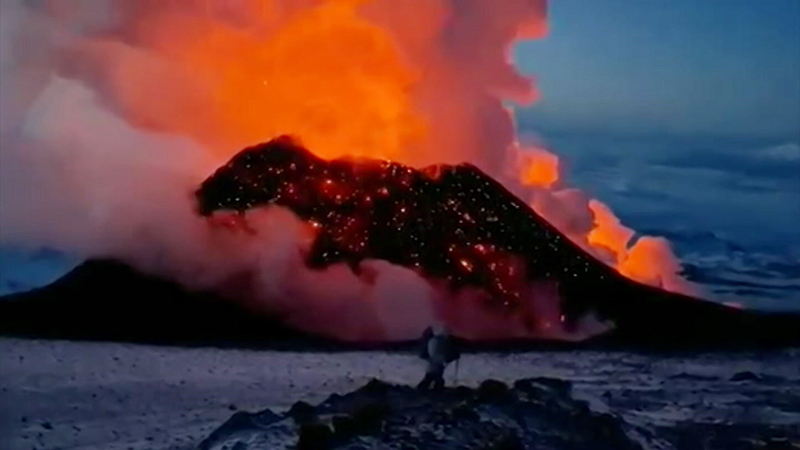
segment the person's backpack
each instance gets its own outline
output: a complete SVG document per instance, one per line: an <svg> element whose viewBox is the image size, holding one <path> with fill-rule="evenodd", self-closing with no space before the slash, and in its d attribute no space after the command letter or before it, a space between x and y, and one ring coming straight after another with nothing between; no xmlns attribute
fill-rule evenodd
<svg viewBox="0 0 800 450"><path fill-rule="evenodd" d="M456 341L451 335L443 336L444 342L444 358L446 363L450 363L460 358L460 351ZM424 332L420 344L420 350L419 357L425 360L429 359L428 346L429 341L433 338L433 331L431 327L428 327Z"/></svg>

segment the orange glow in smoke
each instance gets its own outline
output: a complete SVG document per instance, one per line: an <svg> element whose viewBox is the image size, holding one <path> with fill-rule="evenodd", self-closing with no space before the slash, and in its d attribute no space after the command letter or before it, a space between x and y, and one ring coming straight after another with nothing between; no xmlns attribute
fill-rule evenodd
<svg viewBox="0 0 800 450"><path fill-rule="evenodd" d="M589 207L592 212L594 219L594 227L587 237L588 243L597 248L602 248L611 252L614 256L617 264L623 264L626 260L628 245L634 235L634 231L622 225L619 220L607 206L601 202L593 199L589 203Z"/></svg>
<svg viewBox="0 0 800 450"><path fill-rule="evenodd" d="M557 156L551 153L538 149L526 149L522 156L520 175L522 181L524 185L543 188L550 188L559 180L559 161Z"/></svg>
<svg viewBox="0 0 800 450"><path fill-rule="evenodd" d="M183 124L191 133L228 156L240 148L284 134L296 135L319 156L328 159L347 155L399 160L424 133L424 121L413 111L409 91L417 76L401 59L401 54L387 31L358 16L355 8L365 0L328 0L315 7L302 10L263 36L195 18L183 27L184 39L157 38L166 51L197 77L198 83L211 93L215 104L208 109L192 111ZM165 28L152 23L146 25L157 32Z"/></svg>

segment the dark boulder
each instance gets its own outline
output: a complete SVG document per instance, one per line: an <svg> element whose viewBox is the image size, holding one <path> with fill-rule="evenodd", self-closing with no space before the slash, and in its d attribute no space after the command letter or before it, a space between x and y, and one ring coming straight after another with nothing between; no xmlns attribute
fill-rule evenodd
<svg viewBox="0 0 800 450"><path fill-rule="evenodd" d="M477 392L477 397L479 401L486 402L492 402L501 400L507 398L509 394L509 388L505 383L495 380L490 379L482 382L479 386Z"/></svg>
<svg viewBox="0 0 800 450"><path fill-rule="evenodd" d="M298 437L297 450L326 450L331 448L333 434L331 430L327 425L319 423L305 423L300 426L298 433Z"/></svg>
<svg viewBox="0 0 800 450"><path fill-rule="evenodd" d="M370 433L380 431L383 424L388 418L391 412L391 406L387 401L375 400L367 403L353 412L352 419L356 430L360 433Z"/></svg>
<svg viewBox="0 0 800 450"><path fill-rule="evenodd" d="M736 382L743 381L756 381L760 379L758 375L752 372L748 371L742 371L744 372L739 372L735 374L731 377L730 381Z"/></svg>
<svg viewBox="0 0 800 450"><path fill-rule="evenodd" d="M307 403L302 401L298 401L292 406L288 412L288 416L294 419L297 424L302 424L316 421L317 418L316 409L315 407Z"/></svg>

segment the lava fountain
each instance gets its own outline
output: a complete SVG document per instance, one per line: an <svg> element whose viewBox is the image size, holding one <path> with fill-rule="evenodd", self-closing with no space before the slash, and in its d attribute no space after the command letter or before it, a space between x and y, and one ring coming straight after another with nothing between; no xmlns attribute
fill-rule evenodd
<svg viewBox="0 0 800 450"><path fill-rule="evenodd" d="M114 257L198 289L219 291L252 307L277 314L301 328L349 340L402 339L416 336L435 316L450 323L462 335L477 338L541 336L578 339L602 328L585 308L563 312L559 292L550 282L516 279L487 290L480 282L444 288L433 277L393 258L365 258L357 264L335 259L314 267L306 256L318 253L320 219L283 206L248 212L249 234L211 226L196 216L192 193L207 175L245 148L286 134L298 136L319 162L369 160L410 171L428 166L468 164L489 178L498 180L577 246L626 277L671 291L688 292L693 288L678 275L679 265L664 239L647 237L633 241L634 232L621 224L608 207L561 183L557 156L541 148L526 148L518 143L512 111L503 103L527 104L537 97L532 81L517 72L510 57L513 43L547 34L545 0L434 0L413 3L385 0L242 0L234 2L93 0L69 2L56 0L34 3L3 2L3 20L15 21L3 37L2 168L0 199L3 209L0 241L44 243L88 256ZM506 283L531 304L526 315L486 306L486 295L507 304ZM469 273L488 260L448 255ZM347 188L332 183L318 191L335 199ZM345 235L362 233L356 224L342 223L332 229ZM304 196L316 191L286 184L284 195ZM529 270L506 259L494 265L508 272Z"/></svg>

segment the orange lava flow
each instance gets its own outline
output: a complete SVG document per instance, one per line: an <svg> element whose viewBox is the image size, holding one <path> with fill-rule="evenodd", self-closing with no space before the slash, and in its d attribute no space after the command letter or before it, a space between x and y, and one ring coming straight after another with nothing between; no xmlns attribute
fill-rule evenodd
<svg viewBox="0 0 800 450"><path fill-rule="evenodd" d="M645 236L635 239L635 231L623 225L610 208L596 199L590 199L588 205L593 221L592 227L585 236L570 236L583 244L603 261L625 276L636 281L672 291L691 295L696 294L696 288L687 282L679 275L681 267L668 242L662 238ZM543 189L552 189L559 180L559 161L557 156L542 149L532 148L524 151L518 170L518 177L524 186ZM544 217L552 222L553 217L548 217L548 211L542 211Z"/></svg>

